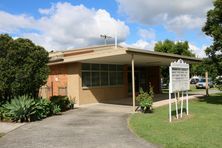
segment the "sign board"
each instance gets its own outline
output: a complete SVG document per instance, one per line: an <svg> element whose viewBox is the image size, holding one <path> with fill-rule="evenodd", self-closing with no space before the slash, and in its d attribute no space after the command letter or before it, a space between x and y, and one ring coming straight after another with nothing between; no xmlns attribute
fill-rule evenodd
<svg viewBox="0 0 222 148"><path fill-rule="evenodd" d="M184 63L184 61L180 59L178 61L172 62L169 68L170 81L169 86L169 120L171 123L172 119L172 109L171 105L172 101L172 97L171 94L174 93L175 101L176 113L176 117L178 120L178 101L180 101L181 106L180 111L181 109L180 117L182 118L183 111L183 107L184 93L185 91L186 99L186 112L188 116L188 90L190 89L189 76L189 64Z"/></svg>
<svg viewBox="0 0 222 148"><path fill-rule="evenodd" d="M183 60L179 59L178 61L174 62L171 63L170 68L170 75L169 92L172 93L182 91L186 91L190 89L189 76L189 64L184 63Z"/></svg>

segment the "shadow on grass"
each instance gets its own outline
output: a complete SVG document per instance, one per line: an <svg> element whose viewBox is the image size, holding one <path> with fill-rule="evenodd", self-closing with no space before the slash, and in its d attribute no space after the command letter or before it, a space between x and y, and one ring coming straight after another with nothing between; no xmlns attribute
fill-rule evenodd
<svg viewBox="0 0 222 148"><path fill-rule="evenodd" d="M172 110L171 113L172 116L176 116L176 110ZM186 108L183 108L182 112L183 114L186 113ZM181 111L180 107L178 110L178 115L180 115Z"/></svg>
<svg viewBox="0 0 222 148"><path fill-rule="evenodd" d="M222 106L222 94L218 94L211 96L200 97L197 99L201 102L204 102L212 104L221 104Z"/></svg>

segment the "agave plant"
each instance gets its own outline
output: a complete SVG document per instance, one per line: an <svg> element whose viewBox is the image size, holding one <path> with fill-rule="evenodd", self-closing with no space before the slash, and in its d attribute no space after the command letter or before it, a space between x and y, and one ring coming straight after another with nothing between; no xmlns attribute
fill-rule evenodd
<svg viewBox="0 0 222 148"><path fill-rule="evenodd" d="M41 98L35 100L35 115L34 113L31 117L31 121L35 120L39 120L47 117L53 115L58 114L61 110L59 106L46 99L39 99Z"/></svg>
<svg viewBox="0 0 222 148"><path fill-rule="evenodd" d="M8 102L2 106L2 110L4 117L5 117L13 121L19 122L18 121L22 122L26 122L30 121L30 117L35 114L36 110L35 109L35 103L34 99L28 96L28 95L24 95L22 96L18 96L11 100L11 102Z"/></svg>

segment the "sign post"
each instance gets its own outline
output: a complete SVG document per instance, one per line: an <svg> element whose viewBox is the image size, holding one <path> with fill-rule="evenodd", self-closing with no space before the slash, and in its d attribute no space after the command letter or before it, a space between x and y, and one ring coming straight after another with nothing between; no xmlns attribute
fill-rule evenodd
<svg viewBox="0 0 222 148"><path fill-rule="evenodd" d="M178 101L181 101L180 116L182 118L183 109L184 91L186 94L186 112L188 116L188 90L190 89L189 76L189 64L184 63L184 61L180 59L178 61L172 62L169 68L170 79L169 86L169 122L173 121L172 120L172 105L171 107L172 101L172 94L174 94L176 111L176 116L177 120L179 118L178 113ZM181 93L181 98L180 96Z"/></svg>

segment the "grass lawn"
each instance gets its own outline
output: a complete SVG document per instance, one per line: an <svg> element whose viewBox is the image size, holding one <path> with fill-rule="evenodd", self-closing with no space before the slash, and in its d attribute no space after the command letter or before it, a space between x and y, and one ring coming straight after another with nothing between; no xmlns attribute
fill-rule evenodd
<svg viewBox="0 0 222 148"><path fill-rule="evenodd" d="M222 94L216 94L216 95L196 100L190 101L189 106L190 115L185 117L184 119L176 120L174 119L172 123L168 123L168 106L161 107L154 110L154 113L150 114L139 114L141 113L131 115L129 122L129 126L133 131L137 135L152 143L164 145L162 146L170 148L177 147L185 147L189 148L196 147L207 148L218 147L222 147L222 114L221 116L222 110Z"/></svg>

